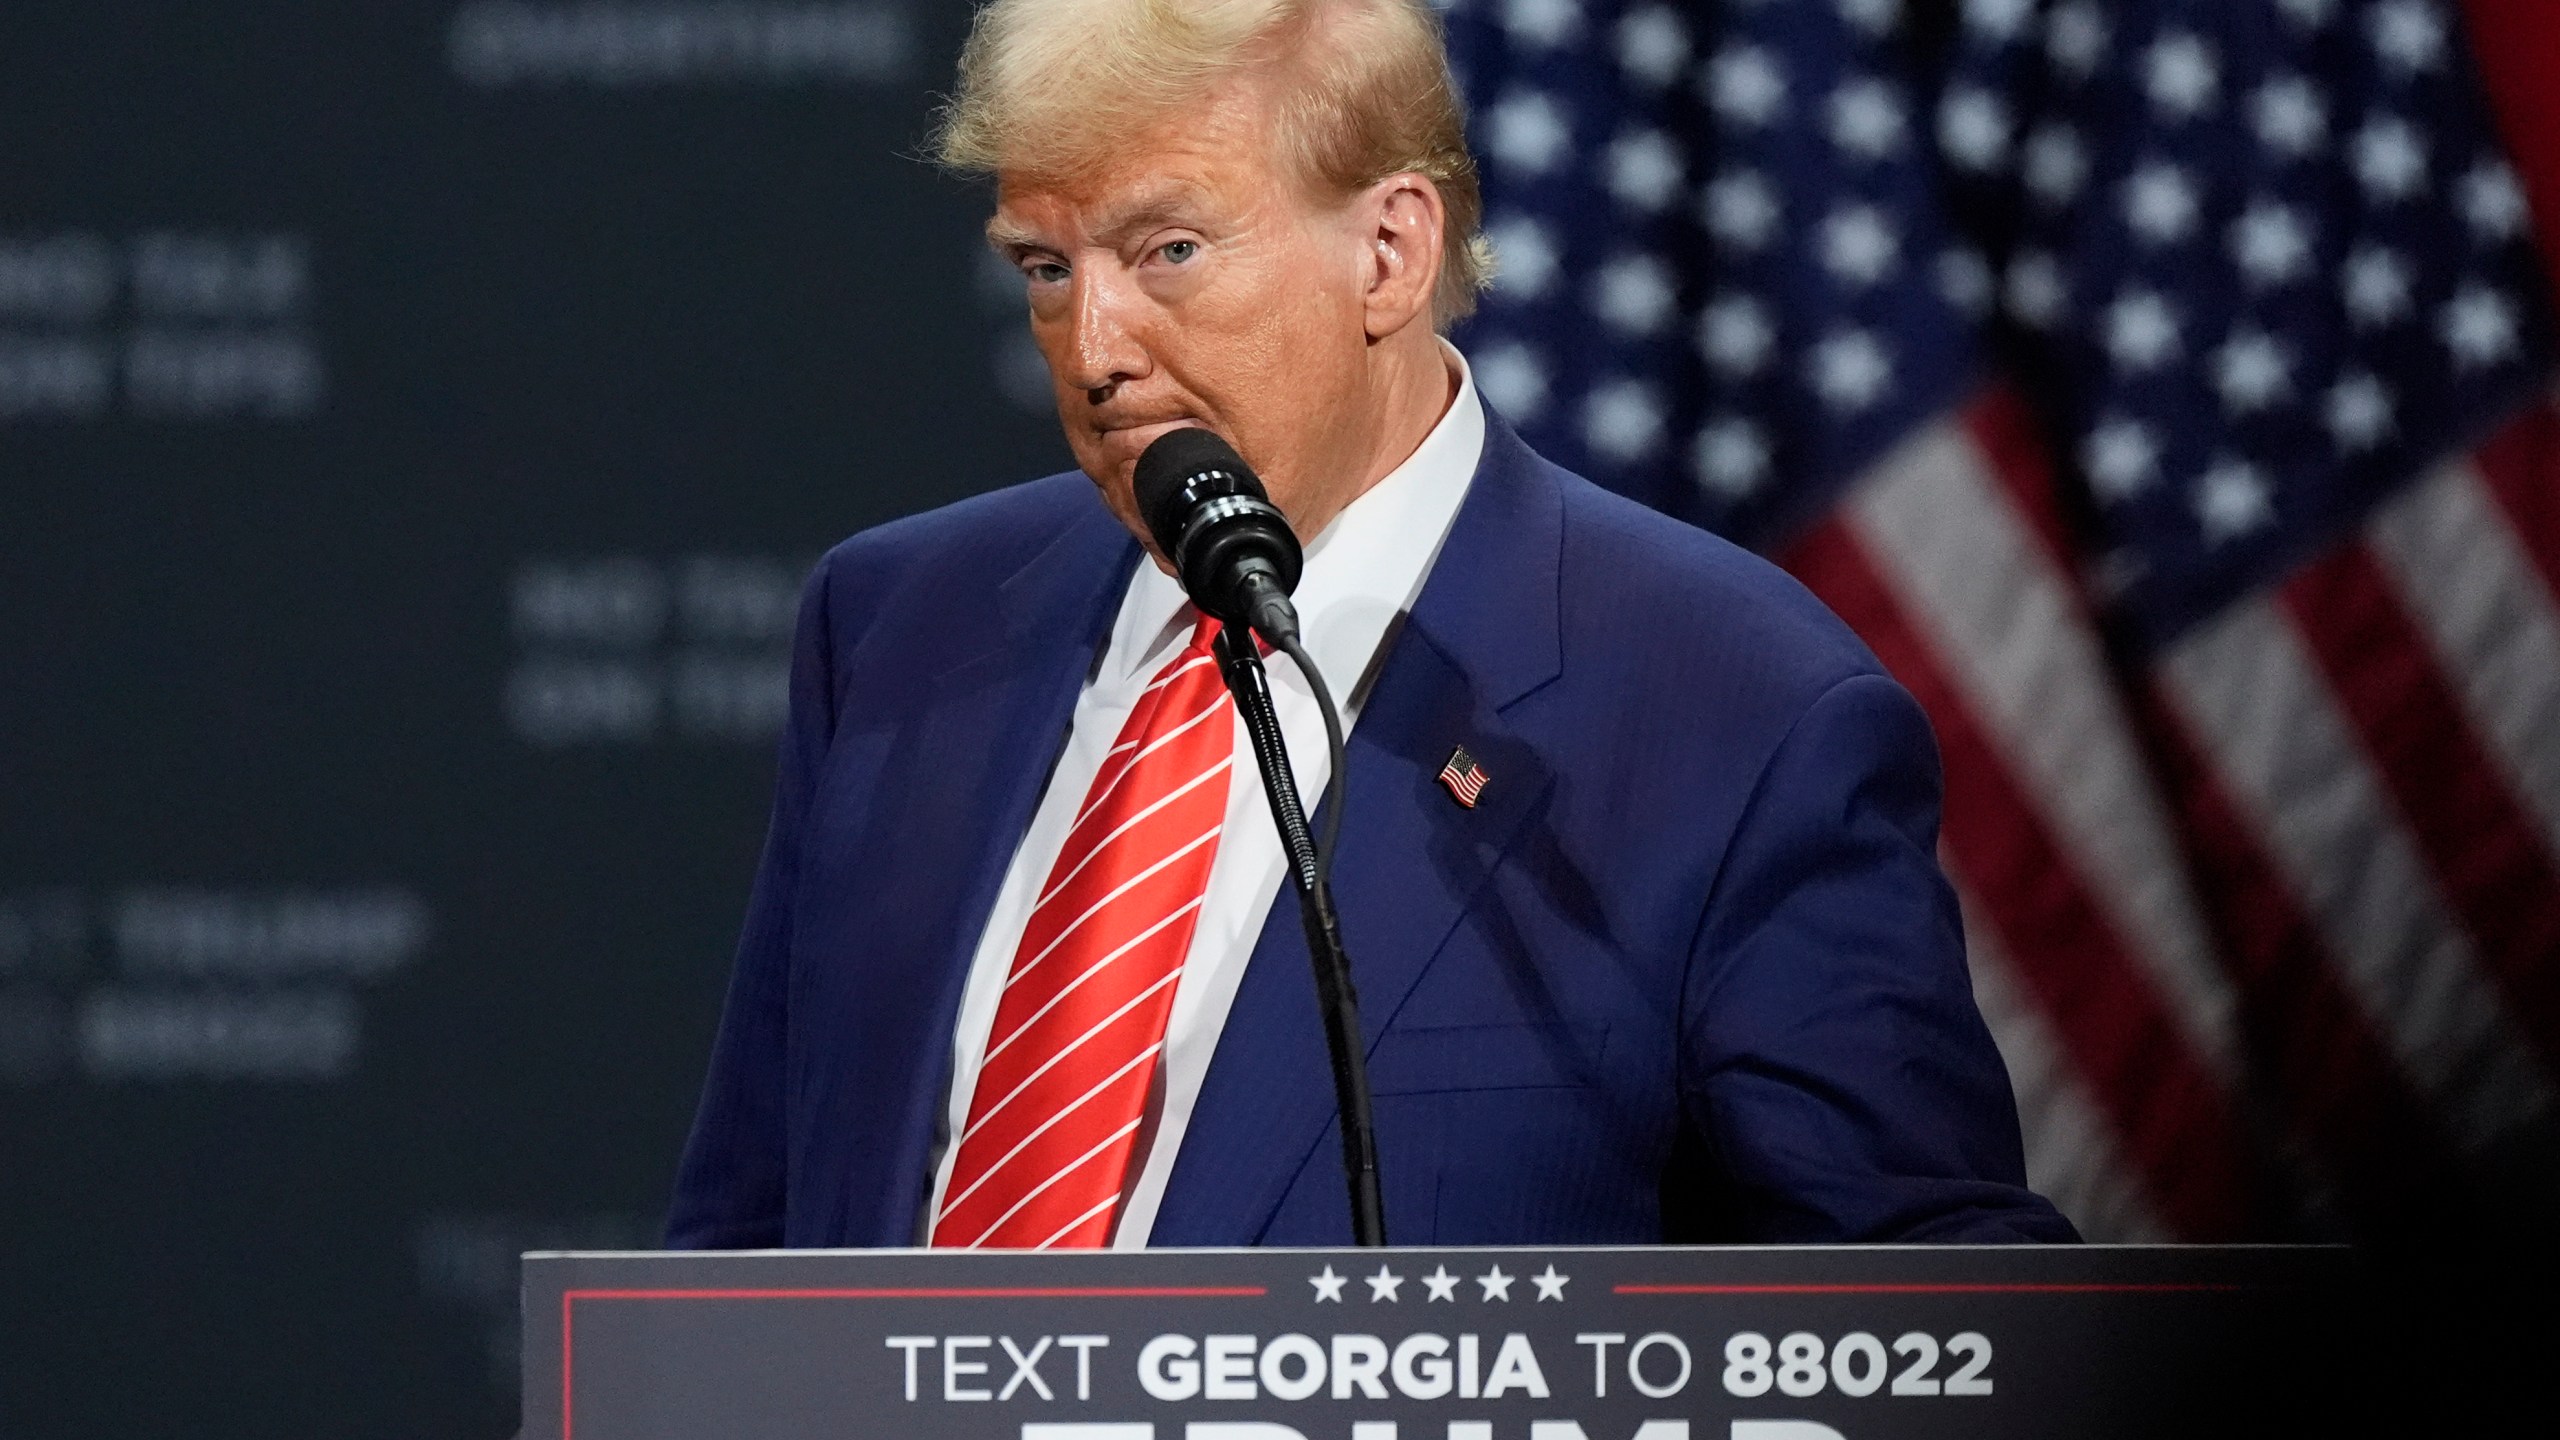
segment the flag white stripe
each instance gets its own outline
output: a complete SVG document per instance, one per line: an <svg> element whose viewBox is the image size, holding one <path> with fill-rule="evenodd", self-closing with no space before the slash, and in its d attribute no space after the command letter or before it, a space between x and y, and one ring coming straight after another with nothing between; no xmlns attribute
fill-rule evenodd
<svg viewBox="0 0 2560 1440"><path fill-rule="evenodd" d="M1924 631L1973 713L2017 771L2023 788L2125 945L2175 1015L2191 1048L2227 1082L2238 1074L2233 998L2182 864L2168 817L2117 697L2104 657L2065 577L2020 518L1968 432L1952 419L1915 435L1880 464L1841 512L1914 623Z"/></svg>
<svg viewBox="0 0 2560 1440"><path fill-rule="evenodd" d="M2159 1243L2177 1238L2160 1222L2134 1169L2125 1163L2110 1122L2073 1066L2067 1050L2021 987L1990 926L1977 922L1975 898L1965 894L1966 938L1975 997L2006 1062L2019 1111L2030 1185L2058 1207L2092 1243Z"/></svg>
<svg viewBox="0 0 2560 1440"><path fill-rule="evenodd" d="M2167 698L2203 747L2247 822L2266 839L2276 866L2302 901L2370 1020L2423 1090L2435 1099L2460 1144L2481 1151L2550 1109L2551 1086L2433 886L2412 843L2301 638L2265 595L2235 605L2166 651L2159 668Z"/></svg>
<svg viewBox="0 0 2560 1440"><path fill-rule="evenodd" d="M981 1246L1018 1212L1038 1196L1136 1130L1143 1120L1143 1116L1129 1122L1083 1155L1060 1169L1020 1198L978 1237L963 1248L975 1248Z"/></svg>
<svg viewBox="0 0 2560 1440"><path fill-rule="evenodd" d="M2560 852L2560 621L2550 592L2476 470L2463 462L2445 467L2385 506L2368 529L2372 550L2381 560L2405 609L2428 635L2476 733L2506 770L2510 791L2542 826L2544 841Z"/></svg>
<svg viewBox="0 0 2560 1440"><path fill-rule="evenodd" d="M1078 1098L1059 1110L1027 1134L1010 1150L993 1162L966 1188L946 1198L937 1217L937 1224L1003 1169L1032 1143L1127 1075L1131 1069L1150 1060L1162 1051L1162 1041L1152 1044Z"/></svg>

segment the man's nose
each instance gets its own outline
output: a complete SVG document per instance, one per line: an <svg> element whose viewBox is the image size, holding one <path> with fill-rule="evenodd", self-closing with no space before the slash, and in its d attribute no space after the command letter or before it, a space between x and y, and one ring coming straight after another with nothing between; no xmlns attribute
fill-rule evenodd
<svg viewBox="0 0 2560 1440"><path fill-rule="evenodd" d="M1107 390L1148 373L1151 364L1130 323L1130 296L1108 276L1079 273L1072 282L1069 331L1058 363L1063 367L1059 378L1071 387L1088 391Z"/></svg>

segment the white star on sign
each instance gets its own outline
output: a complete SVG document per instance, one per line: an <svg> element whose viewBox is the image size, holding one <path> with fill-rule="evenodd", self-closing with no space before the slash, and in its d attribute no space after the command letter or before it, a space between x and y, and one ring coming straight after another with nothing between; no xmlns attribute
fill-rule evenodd
<svg viewBox="0 0 2560 1440"><path fill-rule="evenodd" d="M2291 362L2280 345L2266 333L2252 330L2235 333L2213 356L2213 381L2227 409L2236 415L2260 411L2284 396L2289 389Z"/></svg>
<svg viewBox="0 0 2560 1440"><path fill-rule="evenodd" d="M2290 158L2301 158L2315 151L2325 133L2327 120L2326 106L2317 89L2300 76L2284 76L2269 80L2255 94L2251 103L2253 129L2263 145Z"/></svg>
<svg viewBox="0 0 2560 1440"><path fill-rule="evenodd" d="M1584 410L1584 438L1593 450L1620 464L1636 461L1654 448L1659 439L1663 421L1662 407L1649 387L1635 380L1618 380L1595 387L1586 400Z"/></svg>
<svg viewBox="0 0 2560 1440"><path fill-rule="evenodd" d="M1736 169L1718 177L1703 193L1701 218L1707 229L1723 242L1740 249L1757 250L1771 242L1781 219L1779 201L1767 181L1756 172Z"/></svg>
<svg viewBox="0 0 2560 1440"><path fill-rule="evenodd" d="M2300 278L2310 266L2312 239L2310 229L2297 212L2268 200L2254 202L2231 226L2230 245L2234 260L2252 281L2261 286L2275 286Z"/></svg>
<svg viewBox="0 0 2560 1440"><path fill-rule="evenodd" d="M1809 365L1812 388L1835 410L1864 410L1878 401L1892 383L1893 367L1889 354L1875 335L1862 330L1850 330L1828 337L1814 347Z"/></svg>
<svg viewBox="0 0 2560 1440"><path fill-rule="evenodd" d="M2476 284L2464 287L2444 308L2440 320L2441 336L2460 369L2470 370L2490 365L2514 355L2519 342L2519 320L2514 306L2503 295Z"/></svg>
<svg viewBox="0 0 2560 1440"><path fill-rule="evenodd" d="M2041 251L2027 251L2013 259L2006 276L2004 298L2008 313L2021 323L2036 328L2049 328L2061 319L2069 301L2068 290L2061 267L2052 255Z"/></svg>
<svg viewBox="0 0 2560 1440"><path fill-rule="evenodd" d="M1342 1303L1343 1290L1348 1278L1340 1275L1328 1264L1321 1273L1309 1278L1314 1290L1314 1303Z"/></svg>
<svg viewBox="0 0 2560 1440"><path fill-rule="evenodd" d="M1605 158L1606 182L1611 194L1621 202L1641 211L1659 212L1680 190L1684 170L1679 152L1669 139L1658 131L1644 130L1623 135L1612 141Z"/></svg>
<svg viewBox="0 0 2560 1440"><path fill-rule="evenodd" d="M1621 67L1649 89L1660 89L1676 78L1687 65L1692 44L1685 26L1674 12L1657 5L1631 13L1622 19L1616 31L1617 53Z"/></svg>
<svg viewBox="0 0 2560 1440"><path fill-rule="evenodd" d="M1501 22L1512 38L1527 47L1553 48L1570 39L1579 28L1582 18L1579 0L1503 0Z"/></svg>
<svg viewBox="0 0 2560 1440"><path fill-rule="evenodd" d="M2046 47L2048 56L2058 68L2078 79L2088 79L2104 57L2109 37L2105 22L2096 6L2087 0L2073 0L2055 8L2047 20Z"/></svg>
<svg viewBox="0 0 2560 1440"><path fill-rule="evenodd" d="M2016 38L2033 12L2037 0L1964 0L1963 19L1967 28L1992 41L2003 42Z"/></svg>
<svg viewBox="0 0 2560 1440"><path fill-rule="evenodd" d="M1832 93L1827 105L1829 137L1837 150L1872 161L1889 156L1900 146L1906 123L1904 107L1890 85L1870 77L1848 80Z"/></svg>
<svg viewBox="0 0 2560 1440"><path fill-rule="evenodd" d="M1540 92L1516 92L1500 100L1488 114L1488 149L1499 165L1526 174L1540 174L1552 169L1571 147L1570 122L1552 98Z"/></svg>
<svg viewBox="0 0 2560 1440"><path fill-rule="evenodd" d="M1771 461L1770 447L1755 424L1739 417L1726 416L1707 424L1694 439L1691 458L1693 471L1702 488L1729 501L1740 501L1758 491L1767 478Z"/></svg>
<svg viewBox="0 0 2560 1440"><path fill-rule="evenodd" d="M2355 453L2370 450L2387 438L2394 427L2393 403L2387 388L2371 374L2359 373L2343 378L2327 395L2323 419L2341 451Z"/></svg>
<svg viewBox="0 0 2560 1440"><path fill-rule="evenodd" d="M2051 206L2064 206L2077 196L2086 179L2089 167L2085 151L2076 133L2062 125L2041 126L2028 142L2025 154L2024 176L2028 188Z"/></svg>
<svg viewBox="0 0 2560 1440"><path fill-rule="evenodd" d="M1506 1302L1510 1300L1509 1288L1516 1277L1505 1274L1496 1264L1486 1275L1477 1278L1476 1282L1482 1287L1482 1301L1489 1302L1499 1299Z"/></svg>
<svg viewBox="0 0 2560 1440"><path fill-rule="evenodd" d="M1383 1263L1378 1273L1364 1279L1371 1291L1370 1303L1397 1303L1399 1299L1398 1291L1404 1277L1394 1274Z"/></svg>
<svg viewBox="0 0 2560 1440"><path fill-rule="evenodd" d="M2379 116L2369 121L2354 138L2352 161L2359 181L2374 199L2387 202L2409 199L2423 187L2427 162L2424 144L2412 126L2397 117Z"/></svg>
<svg viewBox="0 0 2560 1440"><path fill-rule="evenodd" d="M2502 161L2489 158L2468 171L2459 184L2458 203L2467 224L2481 237L2491 240L2512 239L2524 232L2528 215L2527 201L2512 169Z"/></svg>
<svg viewBox="0 0 2560 1440"><path fill-rule="evenodd" d="M2216 545L2269 524L2273 518L2270 488L2263 474L2251 465L2227 458L2206 473L2198 483L2194 498L2195 510L2208 543Z"/></svg>
<svg viewBox="0 0 2560 1440"><path fill-rule="evenodd" d="M2344 300L2350 315L2359 326L2378 327L2406 317L2411 307L2413 283L2406 265L2392 251L2367 245L2348 257L2343 268Z"/></svg>
<svg viewBox="0 0 2560 1440"><path fill-rule="evenodd" d="M1701 352L1710 365L1721 372L1738 377L1756 373L1765 365L1775 344L1775 331L1761 303L1746 295L1726 295L1709 304L1700 314L1698 335Z"/></svg>
<svg viewBox="0 0 2560 1440"><path fill-rule="evenodd" d="M1515 342L1493 347L1472 358L1473 375L1481 394L1501 413L1518 421L1533 422L1545 413L1550 391L1545 362L1526 346Z"/></svg>
<svg viewBox="0 0 2560 1440"><path fill-rule="evenodd" d="M2176 356L2180 347L2179 321L2174 310L2159 294L2146 290L2125 292L2109 305L2104 318L2104 344L2119 368L2138 373L2156 369Z"/></svg>
<svg viewBox="0 0 2560 1440"><path fill-rule="evenodd" d="M1557 277L1559 266L1558 250L1545 225L1528 216L1509 216L1487 227L1487 238L1495 251L1497 287L1506 296L1533 301L1548 293Z"/></svg>
<svg viewBox="0 0 2560 1440"><path fill-rule="evenodd" d="M2158 474L2159 446L2147 428L2133 421L2117 419L2099 424L2089 435L2083 445L2083 464L2095 493L2104 501L2120 501L2138 495L2152 486Z"/></svg>
<svg viewBox="0 0 2560 1440"><path fill-rule="evenodd" d="M1825 219L1820 229L1818 245L1823 266L1844 281L1859 285L1872 285L1883 279L1897 264L1900 243L1881 211L1869 206L1853 206L1837 211Z"/></svg>
<svg viewBox="0 0 2560 1440"><path fill-rule="evenodd" d="M2447 38L2444 22L2431 6L2420 0L2393 0L2374 9L2368 20L2369 38L2378 57L2399 70L2411 74L2434 68L2444 57Z"/></svg>
<svg viewBox="0 0 2560 1440"><path fill-rule="evenodd" d="M1942 150L1961 167L1978 172L1991 170L2005 160L2010 142L2011 122L2005 106L1996 95L1979 87L1967 86L1951 90L1941 101L1938 117L1938 137Z"/></svg>
<svg viewBox="0 0 2560 1440"><path fill-rule="evenodd" d="M2163 36L2150 46L2144 57L2144 88L2154 106L2173 120L2195 119L2211 109L2219 94L2220 68L2215 53L2203 39L2191 33L2177 32Z"/></svg>
<svg viewBox="0 0 2560 1440"><path fill-rule="evenodd" d="M1570 1277L1560 1274L1551 1263L1541 1274L1530 1278L1538 1290L1538 1301L1562 1301L1564 1288Z"/></svg>
<svg viewBox="0 0 2560 1440"><path fill-rule="evenodd" d="M1444 1301L1455 1303L1456 1289L1462 1277L1452 1274L1442 1265L1430 1274L1420 1277L1428 1290L1426 1303Z"/></svg>
<svg viewBox="0 0 2560 1440"><path fill-rule="evenodd" d="M1766 51L1754 46L1731 46L1710 59L1700 82L1704 97L1718 113L1742 125L1763 126L1773 121L1786 101L1786 79Z"/></svg>
<svg viewBox="0 0 2560 1440"><path fill-rule="evenodd" d="M2168 245L2184 240L2195 230L2201 204L2193 181L2184 169L2167 163L2152 163L2135 172L2126 182L2124 204L2125 218L2138 239L2154 245Z"/></svg>

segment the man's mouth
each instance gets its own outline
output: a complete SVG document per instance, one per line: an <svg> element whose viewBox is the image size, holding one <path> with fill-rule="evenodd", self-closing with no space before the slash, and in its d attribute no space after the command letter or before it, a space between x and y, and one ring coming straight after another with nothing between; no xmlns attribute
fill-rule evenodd
<svg viewBox="0 0 2560 1440"><path fill-rule="evenodd" d="M1201 423L1196 417L1180 416L1167 419L1103 423L1096 426L1103 443L1115 451L1124 451L1131 458L1142 452L1157 439L1175 429L1195 427Z"/></svg>

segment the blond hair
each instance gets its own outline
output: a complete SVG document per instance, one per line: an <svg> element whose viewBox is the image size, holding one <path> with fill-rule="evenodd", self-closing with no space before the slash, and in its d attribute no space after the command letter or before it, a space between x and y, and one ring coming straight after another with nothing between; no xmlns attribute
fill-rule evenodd
<svg viewBox="0 0 2560 1440"><path fill-rule="evenodd" d="M957 92L944 109L934 148L945 164L968 173L1071 174L1095 164L1134 134L1241 76L1276 76L1279 143L1306 180L1343 197L1398 173L1416 172L1434 182L1446 213L1433 319L1442 328L1470 313L1492 275L1492 251L1481 234L1481 184L1464 138L1464 109L1451 76L1438 19L1422 0L992 0L978 12L960 61Z"/></svg>

